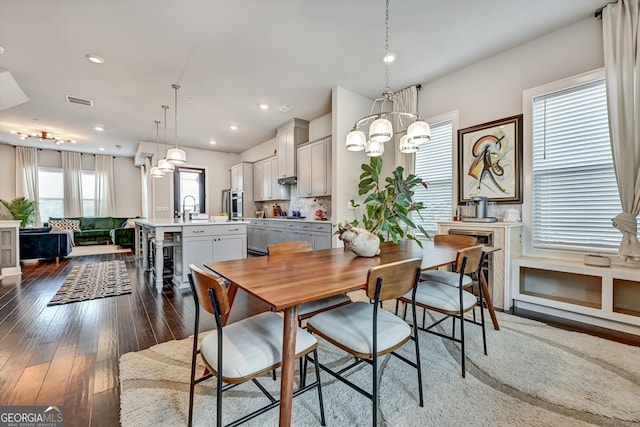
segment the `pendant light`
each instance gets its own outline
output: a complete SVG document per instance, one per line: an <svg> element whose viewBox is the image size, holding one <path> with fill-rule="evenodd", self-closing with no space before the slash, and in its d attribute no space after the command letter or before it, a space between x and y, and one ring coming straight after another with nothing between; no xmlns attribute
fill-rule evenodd
<svg viewBox="0 0 640 427"><path fill-rule="evenodd" d="M168 150L167 153L167 160L175 165L182 165L186 163L186 153L178 147L178 137L177 114L177 92L180 86L176 84L172 84L172 88L174 89L175 93L175 128L175 135L174 139L175 147Z"/></svg>
<svg viewBox="0 0 640 427"><path fill-rule="evenodd" d="M165 176L165 173L156 166L155 166L150 169L150 174L152 178L161 178ZM158 148L159 142L159 126L160 122L158 121L154 121L156 125L156 153L158 158L159 156Z"/></svg>
<svg viewBox="0 0 640 427"><path fill-rule="evenodd" d="M166 105L162 105L164 112L164 140L165 154L165 158L160 159L158 162L158 167L162 172L168 173L173 172L175 168L173 164L166 159L167 147L166 148L167 134L167 109L170 107Z"/></svg>
<svg viewBox="0 0 640 427"><path fill-rule="evenodd" d="M400 138L399 151L403 153L413 153L418 152L420 145L430 141L430 129L428 124L422 120L418 114L410 112L404 105L401 98L391 91L389 85L389 61L385 61L385 71L386 85L381 96L374 101L369 115L358 120L347 135L346 142L346 149L350 151L364 151L369 156L381 156L384 152L384 143L393 139L394 135ZM389 57L389 0L386 0L385 17L385 58ZM391 121L395 119L396 129Z"/></svg>

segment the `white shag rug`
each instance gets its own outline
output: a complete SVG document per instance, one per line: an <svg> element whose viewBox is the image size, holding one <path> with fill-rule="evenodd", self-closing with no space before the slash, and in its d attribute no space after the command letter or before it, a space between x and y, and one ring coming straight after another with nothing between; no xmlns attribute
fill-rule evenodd
<svg viewBox="0 0 640 427"><path fill-rule="evenodd" d="M487 323L488 356L483 355L480 327L467 325L467 378L461 378L460 357L457 344L423 332L419 336L423 369L424 407L418 407L417 371L391 355L380 360L380 425L389 426L640 426L640 348L617 343L583 334L557 329L538 322L498 312L501 331L496 331ZM120 359L121 409L120 419L123 427L186 425L192 339L162 343L143 351L124 354ZM371 402L325 373L321 373L327 426L366 426L371 424ZM266 399L253 384L247 383L224 394L223 416L225 424L266 403ZM197 385L194 409L194 426L215 425L215 379ZM317 392L312 390L294 399L292 426L320 425ZM321 340L318 357L325 364L336 367L349 361L343 353ZM370 389L371 375L369 365L361 365L350 377L366 389ZM249 426L277 426L278 408L249 421ZM260 383L277 394L280 382L266 377ZM413 357L412 345L408 343L400 352L409 358Z"/></svg>

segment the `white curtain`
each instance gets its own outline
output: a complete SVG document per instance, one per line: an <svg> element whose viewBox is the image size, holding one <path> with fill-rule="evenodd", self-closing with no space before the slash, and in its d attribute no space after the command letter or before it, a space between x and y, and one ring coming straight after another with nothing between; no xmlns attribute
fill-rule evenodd
<svg viewBox="0 0 640 427"><path fill-rule="evenodd" d="M64 197L64 213L65 217L78 217L83 216L82 195L82 180L81 157L81 153L76 152L62 151L61 153L63 173ZM87 213L88 216L94 213Z"/></svg>
<svg viewBox="0 0 640 427"><path fill-rule="evenodd" d="M37 206L39 205L39 196L37 148L16 146L16 197L24 197L32 201L35 201ZM35 221L35 226L39 227L42 225L39 207L37 207Z"/></svg>
<svg viewBox="0 0 640 427"><path fill-rule="evenodd" d="M95 155L95 204L96 216L114 216L116 207L115 198L115 192L113 162L113 157L105 155Z"/></svg>
<svg viewBox="0 0 640 427"><path fill-rule="evenodd" d="M619 250L619 262L630 264L640 262L640 243L637 236L637 218L640 211L640 54L640 0L620 0L616 3L607 5L603 10L603 32L605 71L612 153L623 212L613 218L613 225L621 231L623 235Z"/></svg>
<svg viewBox="0 0 640 427"><path fill-rule="evenodd" d="M417 114L418 112L418 87L414 85L394 93L395 98L393 107L395 111L402 111ZM394 136L395 146L395 157L396 159L395 166L403 166L406 175L415 172L415 154L405 154L399 152L399 146L400 136ZM410 124L408 118L401 119L394 118L393 129L406 128Z"/></svg>

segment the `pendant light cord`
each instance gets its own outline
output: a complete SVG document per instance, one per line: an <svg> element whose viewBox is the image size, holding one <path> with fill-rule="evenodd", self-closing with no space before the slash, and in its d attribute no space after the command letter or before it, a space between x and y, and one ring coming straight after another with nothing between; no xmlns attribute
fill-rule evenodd
<svg viewBox="0 0 640 427"><path fill-rule="evenodd" d="M166 158L167 142L167 109L170 107L166 105L162 105L162 107L164 111L164 140L165 152L165 156Z"/></svg>
<svg viewBox="0 0 640 427"><path fill-rule="evenodd" d="M175 116L175 124L174 128L175 130L175 134L174 138L175 148L178 148L177 138L178 134L178 130L177 109L177 92L180 87L179 85L173 83L172 87L174 88L175 92L175 98L174 96L175 106L174 110Z"/></svg>

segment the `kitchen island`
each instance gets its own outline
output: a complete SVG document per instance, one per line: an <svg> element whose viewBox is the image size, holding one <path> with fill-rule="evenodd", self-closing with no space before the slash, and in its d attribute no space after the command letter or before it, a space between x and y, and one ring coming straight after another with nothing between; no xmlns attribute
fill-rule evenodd
<svg viewBox="0 0 640 427"><path fill-rule="evenodd" d="M155 273L155 284L160 290L163 286L164 248L169 245L173 247L173 269L172 280L175 286L181 289L189 287L188 278L189 264L195 264L202 267L203 263L247 258L247 234L246 223L242 221L217 222L209 221L185 221L178 219L140 219L135 221L136 227L136 244L137 252L142 258L142 268L146 271L153 269ZM150 265L149 258L150 250L154 251L154 265Z"/></svg>

